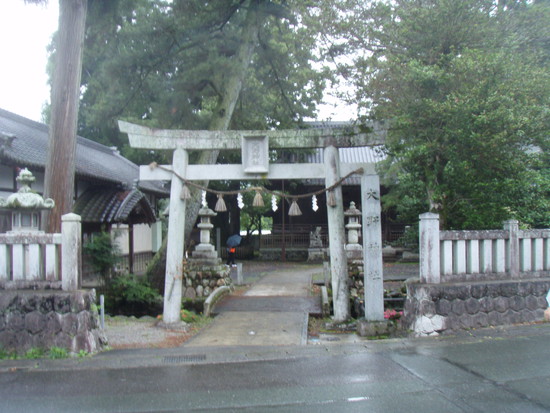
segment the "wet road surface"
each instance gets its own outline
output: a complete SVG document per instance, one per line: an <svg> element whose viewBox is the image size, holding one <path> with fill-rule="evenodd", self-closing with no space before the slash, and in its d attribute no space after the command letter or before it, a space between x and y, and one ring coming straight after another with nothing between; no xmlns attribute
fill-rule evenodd
<svg viewBox="0 0 550 413"><path fill-rule="evenodd" d="M140 354L146 359L150 353L113 352L90 360L50 362L48 370L44 365L21 370L0 366L0 412L174 412L178 411L331 412L550 412L550 359L549 354L550 324L543 324L506 329L507 335L488 329L476 338L472 336L393 340L385 342L368 342L358 345L318 346L285 346L256 353L255 360L245 361L245 353L255 351L238 348L227 350L223 348L193 349L194 353L173 353L168 357L157 357L157 361L147 366L123 361L132 354ZM224 351L228 360L222 360Z"/></svg>

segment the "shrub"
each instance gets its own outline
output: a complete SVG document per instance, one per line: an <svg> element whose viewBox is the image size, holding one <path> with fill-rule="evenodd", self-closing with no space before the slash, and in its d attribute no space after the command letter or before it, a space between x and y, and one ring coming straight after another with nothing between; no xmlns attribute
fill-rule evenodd
<svg viewBox="0 0 550 413"><path fill-rule="evenodd" d="M198 297L194 299L186 298L182 298L182 309L187 310L193 312L197 314L201 314L203 312L204 306L204 301L205 303L207 297Z"/></svg>
<svg viewBox="0 0 550 413"><path fill-rule="evenodd" d="M105 302L106 312L112 315L131 315L138 316L158 314L162 308L162 298L150 285L144 278L140 278L130 274L125 274L113 278L108 284L105 296Z"/></svg>
<svg viewBox="0 0 550 413"><path fill-rule="evenodd" d="M401 237L397 240L391 243L392 247L393 246L403 247L409 249L414 252L419 252L419 229L418 224L406 227L405 231Z"/></svg>
<svg viewBox="0 0 550 413"><path fill-rule="evenodd" d="M195 313L195 312L183 309L180 312L180 316L182 321L189 323L194 323L199 321L200 320L200 316Z"/></svg>
<svg viewBox="0 0 550 413"><path fill-rule="evenodd" d="M119 259L120 252L118 246L114 243L110 233L106 232L93 234L91 240L84 243L83 250L95 271L105 278L110 278L112 270Z"/></svg>

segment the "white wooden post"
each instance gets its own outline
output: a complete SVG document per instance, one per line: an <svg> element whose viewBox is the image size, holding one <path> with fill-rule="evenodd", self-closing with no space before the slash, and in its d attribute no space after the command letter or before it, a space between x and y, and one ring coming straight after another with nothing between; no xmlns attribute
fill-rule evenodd
<svg viewBox="0 0 550 413"><path fill-rule="evenodd" d="M38 243L34 244L28 244L28 256L26 257L28 265L27 271L28 279L33 280L39 280L42 275L42 256L40 246Z"/></svg>
<svg viewBox="0 0 550 413"><path fill-rule="evenodd" d="M519 265L520 271L532 271L532 238L522 238L519 243L520 247L520 261Z"/></svg>
<svg viewBox="0 0 550 413"><path fill-rule="evenodd" d="M481 252L480 272L485 274L493 272L493 240L488 239L486 240L482 240L481 242L482 254Z"/></svg>
<svg viewBox="0 0 550 413"><path fill-rule="evenodd" d="M517 220L509 220L504 223L504 229L509 232L509 239L508 239L506 255L507 269L509 271L511 278L517 278L519 275L519 257L520 253L519 248L519 224Z"/></svg>
<svg viewBox="0 0 550 413"><path fill-rule="evenodd" d="M532 271L539 271L544 270L544 238L534 238L532 241Z"/></svg>
<svg viewBox="0 0 550 413"><path fill-rule="evenodd" d="M8 281L8 274L9 276L8 267L8 261L9 263L8 253L9 249L7 244L0 244L0 280L4 280Z"/></svg>
<svg viewBox="0 0 550 413"><path fill-rule="evenodd" d="M24 280L25 264L24 244L13 244L12 249L12 277L13 281L17 281Z"/></svg>
<svg viewBox="0 0 550 413"><path fill-rule="evenodd" d="M332 191L336 204L335 206L327 206L327 212L329 235L330 256L332 279L334 320L337 322L346 321L350 316L350 307L349 298L347 258L345 252L345 237L343 203L342 190L340 184ZM333 146L329 146L324 149L325 181L326 187L330 187L340 179L340 165L338 149ZM327 192L327 200L329 195Z"/></svg>
<svg viewBox="0 0 550 413"><path fill-rule="evenodd" d="M384 299L383 276L382 245L380 194L380 187L378 175L366 174L362 176L361 186L363 219L363 243L364 277L365 305L365 319L368 321L384 321Z"/></svg>
<svg viewBox="0 0 550 413"><path fill-rule="evenodd" d="M506 273L506 243L504 239L496 239L494 243L493 258L493 268L494 272L499 273Z"/></svg>
<svg viewBox="0 0 550 413"><path fill-rule="evenodd" d="M172 324L180 321L180 316L182 293L183 263L184 253L184 239L185 217L186 201L181 199L180 195L184 184L174 175L171 181L171 189L169 211L168 238L166 264L165 289L164 298L163 321L167 324ZM182 177L186 177L186 171L188 163L188 154L186 150L180 149L175 149L173 156L173 165L174 171Z"/></svg>
<svg viewBox="0 0 550 413"><path fill-rule="evenodd" d="M424 283L440 283L440 249L439 226L439 215L432 213L425 213L420 215L419 241L420 257L420 281Z"/></svg>
<svg viewBox="0 0 550 413"><path fill-rule="evenodd" d="M476 239L472 240L469 240L467 244L467 256L468 260L467 267L467 272L470 274L475 274L480 273L480 253L479 249L480 241Z"/></svg>
<svg viewBox="0 0 550 413"><path fill-rule="evenodd" d="M550 238L547 238L543 240L543 250L542 254L543 258L543 269L546 270L550 270ZM549 305L550 307L550 302Z"/></svg>
<svg viewBox="0 0 550 413"><path fill-rule="evenodd" d="M441 271L443 275L451 275L453 272L453 262L454 258L453 253L453 240L442 240L440 247L440 265ZM438 237L438 244L439 242L439 235Z"/></svg>
<svg viewBox="0 0 550 413"><path fill-rule="evenodd" d="M55 234L52 238L53 243L45 245L45 269L44 276L45 280L52 281L57 281L59 278L59 268L58 263L57 252L56 237L60 237L60 234Z"/></svg>
<svg viewBox="0 0 550 413"><path fill-rule="evenodd" d="M466 240L456 240L453 244L453 272L456 274L466 274Z"/></svg>
<svg viewBox="0 0 550 413"><path fill-rule="evenodd" d="M74 291L78 289L79 285L81 270L80 265L81 243L81 217L73 212L62 216L62 268L61 272L62 276L62 290L67 291Z"/></svg>

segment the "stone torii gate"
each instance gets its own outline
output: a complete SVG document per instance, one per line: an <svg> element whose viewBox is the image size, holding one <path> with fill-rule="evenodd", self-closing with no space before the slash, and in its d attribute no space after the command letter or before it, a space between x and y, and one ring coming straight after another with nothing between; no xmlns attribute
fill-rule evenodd
<svg viewBox="0 0 550 413"><path fill-rule="evenodd" d="M148 166L140 166L140 180L171 180L163 321L167 324L179 323L182 289L185 215L186 201L180 196L184 185L183 179L188 181L219 180L274 180L297 179L324 179L327 189L345 176L355 171L361 175L363 246L365 301L365 320L370 321L384 321L383 282L379 179L373 164L340 163L338 148L380 145L385 141L386 130L383 124L376 123L366 132L357 127L338 129L325 128L320 129L261 131L161 130L119 121L119 131L128 134L131 147L144 149L173 150L173 164L153 169ZM334 317L335 321L343 321L349 317L348 271L345 250L345 237L343 204L341 184L333 190L335 206L327 206ZM303 163L291 164L269 164L269 148L324 148L324 164ZM242 149L242 164L188 165L188 150L231 150Z"/></svg>

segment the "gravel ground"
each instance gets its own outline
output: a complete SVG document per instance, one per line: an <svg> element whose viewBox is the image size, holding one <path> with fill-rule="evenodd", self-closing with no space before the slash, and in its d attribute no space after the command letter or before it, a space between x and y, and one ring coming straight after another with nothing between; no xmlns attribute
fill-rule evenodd
<svg viewBox="0 0 550 413"><path fill-rule="evenodd" d="M409 263L389 262L383 264L384 280L390 280L397 281L419 276L419 263Z"/></svg>
<svg viewBox="0 0 550 413"><path fill-rule="evenodd" d="M170 330L157 326L158 320L152 317L143 317L138 319L134 317L115 316L117 317L106 317L105 324L105 331L110 347L114 349L143 348L168 348L180 346L195 334L199 330L190 324L186 330Z"/></svg>

